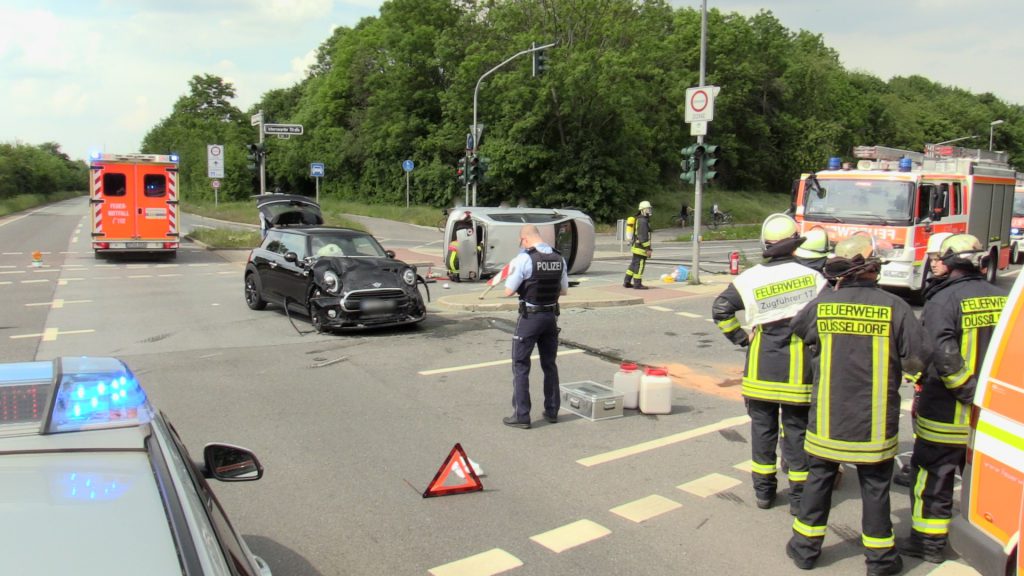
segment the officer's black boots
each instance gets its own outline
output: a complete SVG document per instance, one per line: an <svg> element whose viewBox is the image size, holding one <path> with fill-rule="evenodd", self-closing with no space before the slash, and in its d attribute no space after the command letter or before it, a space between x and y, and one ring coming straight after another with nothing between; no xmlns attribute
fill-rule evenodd
<svg viewBox="0 0 1024 576"><path fill-rule="evenodd" d="M897 547L900 552L909 556L922 559L930 563L940 564L944 562L945 558L943 552L946 542L945 538L940 537L936 538L930 538L922 537L916 533L912 532L908 539L897 541Z"/></svg>
<svg viewBox="0 0 1024 576"><path fill-rule="evenodd" d="M632 276L630 274L626 274L624 279L623 286L626 288L633 288L632 280Z"/></svg>
<svg viewBox="0 0 1024 576"><path fill-rule="evenodd" d="M897 555L895 561L890 564L882 565L868 565L866 572L867 576L894 576L900 574L903 569L903 565L902 558Z"/></svg>
<svg viewBox="0 0 1024 576"><path fill-rule="evenodd" d="M642 280L643 279L637 278L634 283L634 288L640 290L646 290L650 288L648 287L643 285Z"/></svg>

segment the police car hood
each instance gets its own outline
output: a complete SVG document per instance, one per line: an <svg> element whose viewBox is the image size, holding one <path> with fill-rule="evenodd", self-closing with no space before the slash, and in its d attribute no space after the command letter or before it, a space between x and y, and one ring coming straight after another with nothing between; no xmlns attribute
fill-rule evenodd
<svg viewBox="0 0 1024 576"><path fill-rule="evenodd" d="M405 288L405 284L401 279L402 270L410 267L405 263L391 258L369 257L320 257L315 262L313 267L316 284L322 284L324 273L329 270L337 274L342 284L343 291L347 292L360 289Z"/></svg>

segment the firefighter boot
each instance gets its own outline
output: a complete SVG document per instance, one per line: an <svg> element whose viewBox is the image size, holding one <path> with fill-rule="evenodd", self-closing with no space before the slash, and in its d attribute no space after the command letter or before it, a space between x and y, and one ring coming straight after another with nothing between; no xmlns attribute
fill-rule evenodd
<svg viewBox="0 0 1024 576"><path fill-rule="evenodd" d="M900 574L903 569L903 564L902 559L898 554L892 563L883 565L868 565L866 572L867 576L894 576Z"/></svg>
<svg viewBox="0 0 1024 576"><path fill-rule="evenodd" d="M912 530L910 535L907 539L899 541L897 545L899 551L903 554L913 557L922 559L929 563L940 564L945 561L943 550L946 544L946 538L941 536L934 537L924 536Z"/></svg>
<svg viewBox="0 0 1024 576"><path fill-rule="evenodd" d="M623 283L623 287L628 288L633 288L632 277L633 276L627 273L625 276L624 282Z"/></svg>
<svg viewBox="0 0 1024 576"><path fill-rule="evenodd" d="M643 285L642 280L641 278L636 278L634 282L634 288L640 290L647 290L650 288L648 287Z"/></svg>

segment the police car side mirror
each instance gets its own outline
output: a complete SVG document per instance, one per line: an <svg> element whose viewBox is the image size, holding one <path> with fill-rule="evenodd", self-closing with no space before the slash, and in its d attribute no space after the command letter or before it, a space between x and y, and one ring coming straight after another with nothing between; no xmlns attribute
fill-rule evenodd
<svg viewBox="0 0 1024 576"><path fill-rule="evenodd" d="M263 474L263 467L253 453L247 449L233 445L213 443L204 446L204 465L202 470L204 477L229 482L259 480Z"/></svg>

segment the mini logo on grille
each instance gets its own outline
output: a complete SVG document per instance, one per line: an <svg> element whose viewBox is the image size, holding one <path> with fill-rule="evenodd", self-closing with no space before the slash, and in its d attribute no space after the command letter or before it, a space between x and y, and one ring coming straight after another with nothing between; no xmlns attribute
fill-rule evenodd
<svg viewBox="0 0 1024 576"><path fill-rule="evenodd" d="M383 285L379 282L376 282L372 284L375 288L379 288Z"/></svg>

